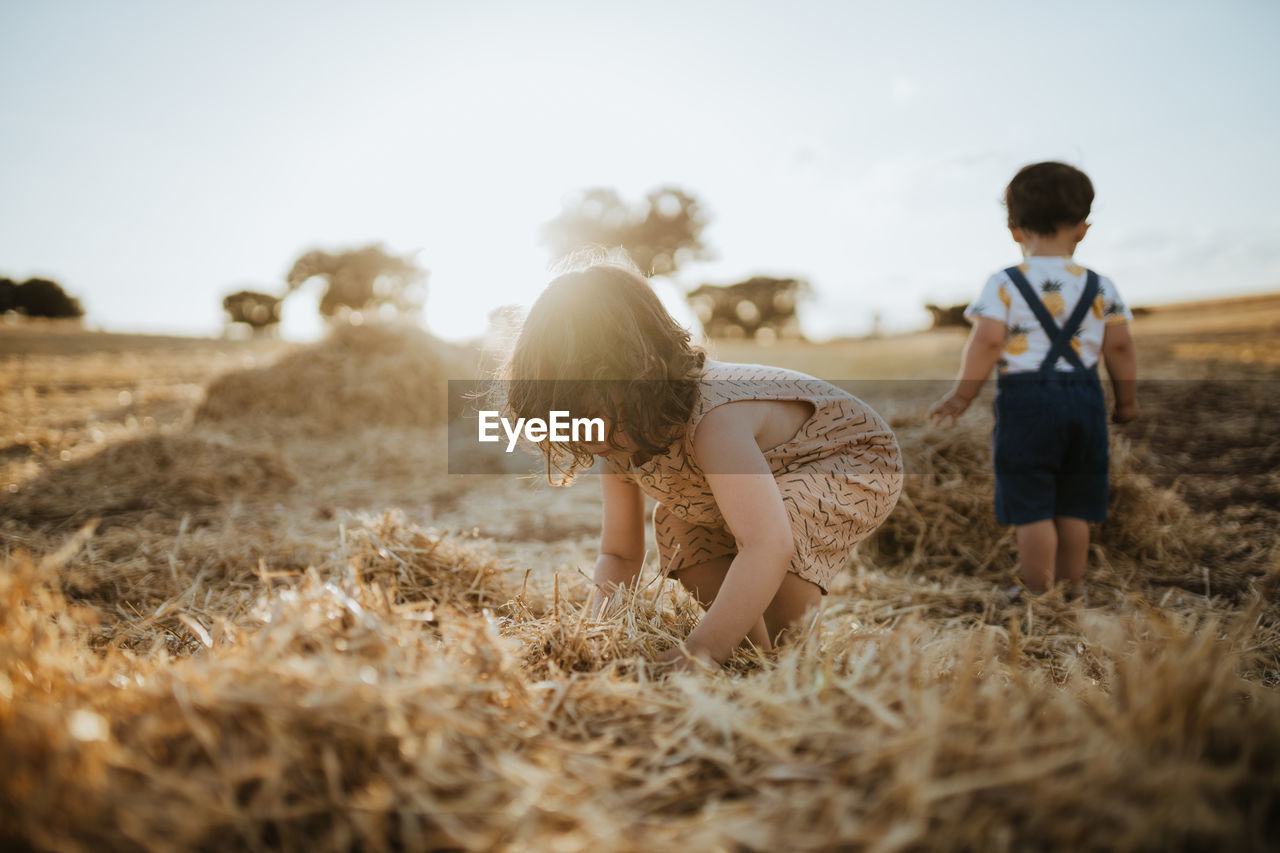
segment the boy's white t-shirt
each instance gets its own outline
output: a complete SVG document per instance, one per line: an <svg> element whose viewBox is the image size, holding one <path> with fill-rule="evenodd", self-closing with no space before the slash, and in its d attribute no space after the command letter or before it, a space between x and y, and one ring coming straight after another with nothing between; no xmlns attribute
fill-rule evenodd
<svg viewBox="0 0 1280 853"><path fill-rule="evenodd" d="M964 313L967 318L988 317L1004 323L1008 331L1002 356L997 363L1000 374L1037 371L1052 346L1049 337L1007 274L1002 270L990 277L977 300L970 304ZM1033 256L1025 259L1018 267L1060 327L1068 319L1085 288L1086 268L1076 264L1072 258ZM1132 315L1109 278L1099 275L1099 293L1073 339L1073 346L1086 368L1092 367L1099 359L1105 326L1132 321ZM1054 368L1058 370L1073 370L1071 362L1060 357Z"/></svg>

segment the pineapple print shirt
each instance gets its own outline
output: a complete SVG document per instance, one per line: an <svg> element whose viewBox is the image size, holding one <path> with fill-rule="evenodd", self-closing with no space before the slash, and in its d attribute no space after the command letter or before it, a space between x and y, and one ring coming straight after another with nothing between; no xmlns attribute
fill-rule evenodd
<svg viewBox="0 0 1280 853"><path fill-rule="evenodd" d="M965 316L971 319L978 316L988 317L1004 323L1008 331L1003 354L998 363L999 373L1035 372L1050 351L1051 341L1007 274L1002 270L990 277L977 300L966 309ZM1039 296L1048 311L1060 325L1067 319L1085 288L1086 269L1070 258L1034 256L1025 259L1018 267ZM1130 322L1133 316L1110 279L1099 275L1099 293L1072 341L1072 346L1086 367L1093 367L1099 359L1104 331L1107 325ZM1073 366L1064 358L1060 358L1055 366L1056 370L1071 370Z"/></svg>

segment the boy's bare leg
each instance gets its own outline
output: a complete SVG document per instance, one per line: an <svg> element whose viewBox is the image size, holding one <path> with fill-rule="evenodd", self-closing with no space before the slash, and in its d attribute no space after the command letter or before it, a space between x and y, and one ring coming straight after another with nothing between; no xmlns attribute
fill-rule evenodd
<svg viewBox="0 0 1280 853"><path fill-rule="evenodd" d="M732 561L732 556L727 556L722 558L711 560L688 567L673 575L699 602L704 609L709 608L714 600L723 582ZM747 641L763 650L771 649L770 634L766 629L766 622L763 616L746 636L744 646Z"/></svg>
<svg viewBox="0 0 1280 853"><path fill-rule="evenodd" d="M1070 592L1083 591L1089 544L1089 533L1088 522L1082 519L1068 516L1056 516L1053 520L1058 539L1056 559L1055 582L1066 585Z"/></svg>
<svg viewBox="0 0 1280 853"><path fill-rule="evenodd" d="M814 583L804 579L789 571L764 614L764 621L768 630L768 635L777 646L786 643L791 635L808 627L808 619L812 618L814 609L819 607L822 599L821 589Z"/></svg>
<svg viewBox="0 0 1280 853"><path fill-rule="evenodd" d="M1022 576L1027 587L1033 594L1042 594L1052 586L1055 576L1055 564L1058 548L1058 535L1053 518L1016 526L1016 540Z"/></svg>

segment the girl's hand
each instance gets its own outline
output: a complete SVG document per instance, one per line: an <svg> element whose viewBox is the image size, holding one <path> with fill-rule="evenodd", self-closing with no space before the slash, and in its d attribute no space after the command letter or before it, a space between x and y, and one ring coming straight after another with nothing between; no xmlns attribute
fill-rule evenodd
<svg viewBox="0 0 1280 853"><path fill-rule="evenodd" d="M597 586L592 601L590 615L591 620L599 620L602 614L606 609L611 598L610 592L601 587Z"/></svg>
<svg viewBox="0 0 1280 853"><path fill-rule="evenodd" d="M655 661L664 671L694 673L716 668L715 662L709 656L695 656L683 644L666 650L658 655Z"/></svg>
<svg viewBox="0 0 1280 853"><path fill-rule="evenodd" d="M959 417L965 412L971 403L971 399L965 399L954 390L950 392L928 409L927 418L936 426L951 428L955 426Z"/></svg>

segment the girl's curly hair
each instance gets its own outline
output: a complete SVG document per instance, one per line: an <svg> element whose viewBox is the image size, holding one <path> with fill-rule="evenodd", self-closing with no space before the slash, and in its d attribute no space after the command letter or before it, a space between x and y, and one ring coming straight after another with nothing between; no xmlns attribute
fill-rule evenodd
<svg viewBox="0 0 1280 853"><path fill-rule="evenodd" d="M606 442L619 451L618 430L622 428L641 460L664 453L683 434L698 399L698 379L706 358L705 352L691 343L691 335L670 316L644 277L635 268L615 259L559 275L548 285L529 312L511 354L500 374L504 382L506 416L546 419L551 411L569 411L572 417L604 417L609 427ZM548 480L554 483L553 468L560 476L559 484L569 484L576 473L591 467L596 460L584 443L543 441L540 446L547 459Z"/></svg>

